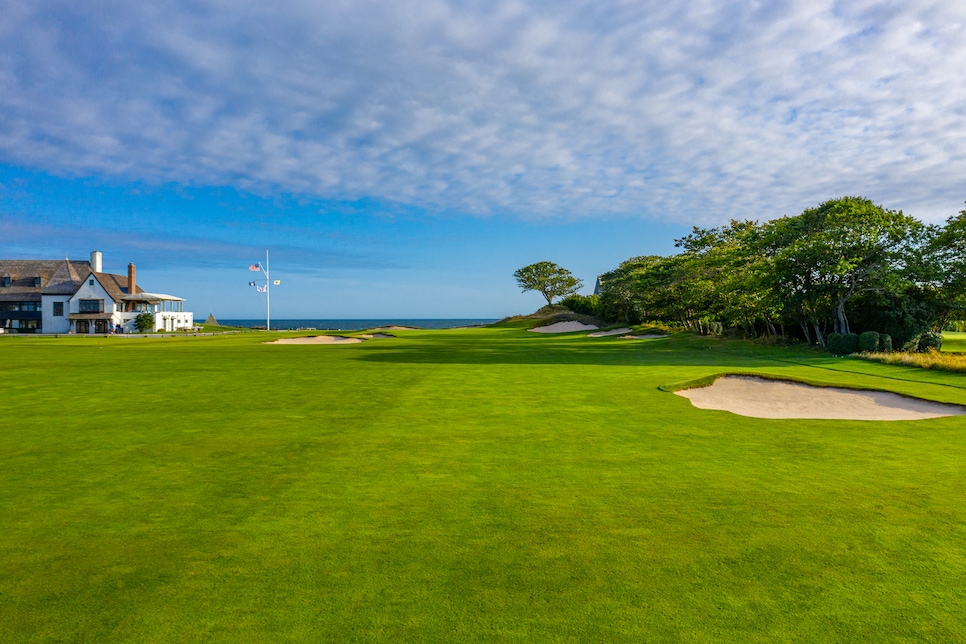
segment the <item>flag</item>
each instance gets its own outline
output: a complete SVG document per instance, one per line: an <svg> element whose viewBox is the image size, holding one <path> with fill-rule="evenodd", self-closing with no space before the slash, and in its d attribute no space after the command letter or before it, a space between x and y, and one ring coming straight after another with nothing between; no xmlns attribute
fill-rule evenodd
<svg viewBox="0 0 966 644"><path fill-rule="evenodd" d="M261 270L260 264L253 264L249 266L249 270L252 271L257 271Z"/></svg>
<svg viewBox="0 0 966 644"><path fill-rule="evenodd" d="M266 292L267 290L267 286L257 286L256 288L258 292Z"/></svg>
<svg viewBox="0 0 966 644"><path fill-rule="evenodd" d="M281 281L282 280L274 280L273 283L273 285L280 285Z"/></svg>
<svg viewBox="0 0 966 644"><path fill-rule="evenodd" d="M252 287L256 286L256 283L254 281L250 281L252 282L249 282L249 286L253 286Z"/></svg>

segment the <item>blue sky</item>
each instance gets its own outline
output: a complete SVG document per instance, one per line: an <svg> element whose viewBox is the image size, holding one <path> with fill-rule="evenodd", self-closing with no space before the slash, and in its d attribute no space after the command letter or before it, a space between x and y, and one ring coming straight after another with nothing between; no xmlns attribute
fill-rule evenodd
<svg viewBox="0 0 966 644"><path fill-rule="evenodd" d="M264 301L249 287L247 266L271 250L273 276L284 281L273 293L273 317L494 317L531 311L542 303L539 294L518 292L511 273L524 264L548 259L571 269L591 290L595 276L633 255L673 252L673 239L699 226L795 214L835 196L858 195L935 223L962 210L966 190L966 4L943 2L490 2L250 2L246 0L138 3L0 0L0 258L86 257L95 248L105 253L105 269L120 273L134 261L143 287L182 295L198 316L261 317Z"/></svg>

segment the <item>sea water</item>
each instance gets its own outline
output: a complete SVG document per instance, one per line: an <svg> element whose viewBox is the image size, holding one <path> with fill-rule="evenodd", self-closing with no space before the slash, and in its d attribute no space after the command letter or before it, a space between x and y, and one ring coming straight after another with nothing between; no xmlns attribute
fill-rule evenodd
<svg viewBox="0 0 966 644"><path fill-rule="evenodd" d="M482 325L496 322L496 319L399 319L271 319L271 326L273 330L315 329L322 330L358 330L392 326L403 326L424 329L441 329ZM258 327L265 328L265 319L218 319L220 325L249 328Z"/></svg>

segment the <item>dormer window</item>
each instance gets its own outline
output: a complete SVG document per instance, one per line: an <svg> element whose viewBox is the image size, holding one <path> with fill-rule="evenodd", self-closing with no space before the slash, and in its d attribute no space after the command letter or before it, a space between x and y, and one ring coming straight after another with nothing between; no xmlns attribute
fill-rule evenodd
<svg viewBox="0 0 966 644"><path fill-rule="evenodd" d="M3 279L2 283L4 287L10 287L11 285L11 278L8 274L8 276L4 276Z"/></svg>
<svg viewBox="0 0 966 644"><path fill-rule="evenodd" d="M36 287L40 287L41 285L41 277L37 276L39 277L35 277L34 282L34 286Z"/></svg>

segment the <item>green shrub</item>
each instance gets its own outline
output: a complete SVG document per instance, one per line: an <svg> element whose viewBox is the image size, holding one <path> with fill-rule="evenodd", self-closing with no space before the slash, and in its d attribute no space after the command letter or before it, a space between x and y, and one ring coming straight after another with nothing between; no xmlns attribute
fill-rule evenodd
<svg viewBox="0 0 966 644"><path fill-rule="evenodd" d="M941 350L942 344L942 336L940 333L932 332L927 332L920 336L917 350L924 353L932 349L937 351Z"/></svg>
<svg viewBox="0 0 966 644"><path fill-rule="evenodd" d="M143 333L149 332L153 330L155 322L155 319L152 313L148 312L144 312L135 317L134 326L137 331Z"/></svg>
<svg viewBox="0 0 966 644"><path fill-rule="evenodd" d="M828 351L834 355L845 355L846 351L845 352L844 335L834 332L829 334L826 339L826 344Z"/></svg>
<svg viewBox="0 0 966 644"><path fill-rule="evenodd" d="M885 353L890 353L893 349L892 337L887 334L880 334L880 350Z"/></svg>
<svg viewBox="0 0 966 644"><path fill-rule="evenodd" d="M599 297L595 294L589 295L572 294L560 302L560 304L575 313L600 317L601 315L601 305Z"/></svg>
<svg viewBox="0 0 966 644"><path fill-rule="evenodd" d="M859 351L864 352L872 352L877 351L879 347L880 335L878 332L872 331L867 331L859 335L858 342Z"/></svg>
<svg viewBox="0 0 966 644"><path fill-rule="evenodd" d="M854 333L850 333L843 336L844 354L850 354L857 353L859 349L859 336Z"/></svg>

